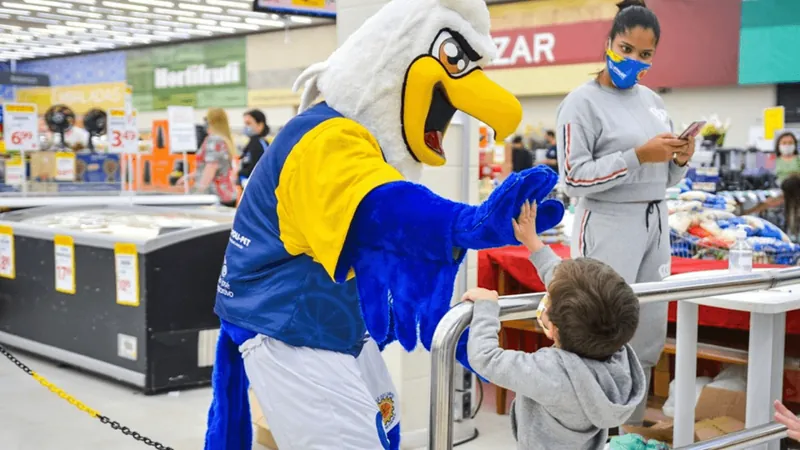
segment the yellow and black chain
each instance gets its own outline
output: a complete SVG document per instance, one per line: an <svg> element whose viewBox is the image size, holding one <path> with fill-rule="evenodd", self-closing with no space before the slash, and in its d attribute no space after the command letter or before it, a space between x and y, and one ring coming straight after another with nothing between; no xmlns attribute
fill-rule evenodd
<svg viewBox="0 0 800 450"><path fill-rule="evenodd" d="M50 382L45 378L32 370L13 355L4 347L0 346L0 354L2 354L19 368L49 390L68 402L80 410L89 414L92 418L99 419L101 423L109 425L112 429L121 431L121 433L147 445L155 448L159 450L173 450L173 449L140 434L127 427L123 426L118 422L112 420L87 406Z"/></svg>

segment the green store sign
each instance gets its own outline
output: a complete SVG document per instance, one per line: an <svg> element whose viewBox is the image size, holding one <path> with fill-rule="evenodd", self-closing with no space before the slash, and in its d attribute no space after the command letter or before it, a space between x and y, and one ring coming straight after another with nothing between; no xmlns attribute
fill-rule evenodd
<svg viewBox="0 0 800 450"><path fill-rule="evenodd" d="M170 106L190 106L198 108L223 107L243 107L247 105L247 93L246 42L245 38L236 38L142 49L127 52L127 81L133 88L133 99L134 107L141 111L163 110Z"/></svg>

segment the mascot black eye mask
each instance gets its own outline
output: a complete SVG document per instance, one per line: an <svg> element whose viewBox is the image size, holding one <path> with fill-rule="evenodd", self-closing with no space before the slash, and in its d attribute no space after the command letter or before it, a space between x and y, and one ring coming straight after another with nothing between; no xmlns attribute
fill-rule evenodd
<svg viewBox="0 0 800 450"><path fill-rule="evenodd" d="M555 172L543 166L512 175L480 206L452 202L416 182L424 165L442 166L449 157L442 144L455 111L462 111L492 126L500 140L518 128L522 113L518 100L486 76L482 69L494 56L495 48L489 32L489 14L484 0L392 0L358 29L326 61L307 68L295 86L305 86L300 113L282 129L252 173L235 218L219 284L215 311L222 319L213 381L215 398L210 411L206 450L249 450L252 437L247 416L247 379L267 412L275 395L306 385L311 390L321 382L310 368L321 361L345 358L341 364L359 364L359 370L327 363L325 382L342 381L327 387L319 395L367 384L328 406L336 417L339 408L357 416L342 416L354 439L381 438L378 444L349 442L347 450L399 449L400 425L392 388L378 389L368 382L350 379L353 373L380 373L374 378L391 379L377 350L397 340L409 352L420 342L429 350L435 328L450 306L456 274L467 251L517 244L511 224L525 201L539 202L536 228L541 232L560 223L565 208L557 201L542 201L558 181ZM311 411L300 412L303 398L280 406L280 417L267 418L279 444L299 439L306 448L324 448L324 426L315 426ZM293 373L284 386L278 376L261 384L271 367ZM459 343L458 360L467 367L466 332ZM360 392L369 393L370 400L346 406ZM283 425L281 419L295 415L294 426ZM320 94L326 101L313 104ZM242 355L248 362L246 375Z"/></svg>

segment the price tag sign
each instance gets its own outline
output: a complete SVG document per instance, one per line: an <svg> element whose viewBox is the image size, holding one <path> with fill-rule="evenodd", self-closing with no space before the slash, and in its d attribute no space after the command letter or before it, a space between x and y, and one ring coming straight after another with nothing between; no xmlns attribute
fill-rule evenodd
<svg viewBox="0 0 800 450"><path fill-rule="evenodd" d="M132 98L133 90L132 86L128 85L126 87L124 98L124 110L127 114L131 114L133 111L133 102Z"/></svg>
<svg viewBox="0 0 800 450"><path fill-rule="evenodd" d="M194 120L194 109L191 107L177 106L168 106L168 132L170 143L170 153L193 152L197 150L197 138Z"/></svg>
<svg viewBox="0 0 800 450"><path fill-rule="evenodd" d="M75 269L74 242L71 236L56 235L54 239L55 273L55 287L56 291L67 294L75 295Z"/></svg>
<svg viewBox="0 0 800 450"><path fill-rule="evenodd" d="M20 158L14 158L6 162L5 171L5 184L12 186L19 186L23 184L25 180L25 166L23 162Z"/></svg>
<svg viewBox="0 0 800 450"><path fill-rule="evenodd" d="M36 105L30 104L7 103L3 105L3 133L6 152L11 150L32 151L39 149L38 123L37 109Z"/></svg>
<svg viewBox="0 0 800 450"><path fill-rule="evenodd" d="M55 157L56 169L55 181L75 181L76 177L76 158L74 153L66 152L58 152Z"/></svg>
<svg viewBox="0 0 800 450"><path fill-rule="evenodd" d="M136 153L138 149L138 130L136 126L136 112L134 111L130 114L126 114L124 109L110 109L108 112L108 120L107 125L110 153Z"/></svg>
<svg viewBox="0 0 800 450"><path fill-rule="evenodd" d="M8 226L0 226L0 277L10 279L15 279L15 250L13 229Z"/></svg>
<svg viewBox="0 0 800 450"><path fill-rule="evenodd" d="M116 287L117 295L117 304L128 306L138 307L140 303L139 298L138 256L135 244L117 243L114 248L115 254Z"/></svg>

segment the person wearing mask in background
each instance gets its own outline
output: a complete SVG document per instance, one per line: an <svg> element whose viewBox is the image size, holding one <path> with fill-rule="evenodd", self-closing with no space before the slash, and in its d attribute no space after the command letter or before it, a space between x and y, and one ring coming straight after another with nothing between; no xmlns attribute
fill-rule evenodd
<svg viewBox="0 0 800 450"><path fill-rule="evenodd" d="M775 141L777 159L776 162L776 171L777 181L779 185L790 175L800 173L800 158L798 155L798 145L796 136L791 132L783 132Z"/></svg>
<svg viewBox="0 0 800 450"><path fill-rule="evenodd" d="M555 132L552 130L547 130L545 133L545 137L547 145L545 160L542 162L557 171L558 171L557 150L557 141Z"/></svg>
<svg viewBox="0 0 800 450"><path fill-rule="evenodd" d="M264 113L256 108L245 113L243 117L244 121L244 134L250 138L241 155L241 165L238 175L238 182L241 187L244 188L256 164L262 156L267 151L268 145L266 139L270 129L266 121L266 117Z"/></svg>
<svg viewBox="0 0 800 450"><path fill-rule="evenodd" d="M195 173L188 175L195 180L193 191L199 193L216 195L223 206L235 207L237 194L233 180L232 162L235 157L235 148L231 134L227 114L223 109L217 108L208 109L206 118L207 124L207 135L196 155L197 166ZM184 178L175 183L179 185L184 182Z"/></svg>
<svg viewBox="0 0 800 450"><path fill-rule="evenodd" d="M521 136L514 136L511 143L511 161L512 165L511 170L513 172L520 172L533 166L533 156L529 150L525 147L523 139Z"/></svg>
<svg viewBox="0 0 800 450"><path fill-rule="evenodd" d="M660 281L671 273L668 212L664 201L667 187L677 184L684 176L694 149L694 139L677 139L663 101L655 92L637 83L651 66L661 32L657 16L641 1L627 0L620 3L606 42L606 66L594 79L571 92L557 109L557 144L559 169L568 196L580 198L571 238L572 257L590 257L608 264L629 283ZM641 305L639 326L631 343L644 369L649 386L652 370L659 359L666 338L667 326L667 303ZM642 423L646 405L645 398L628 421L633 426Z"/></svg>

